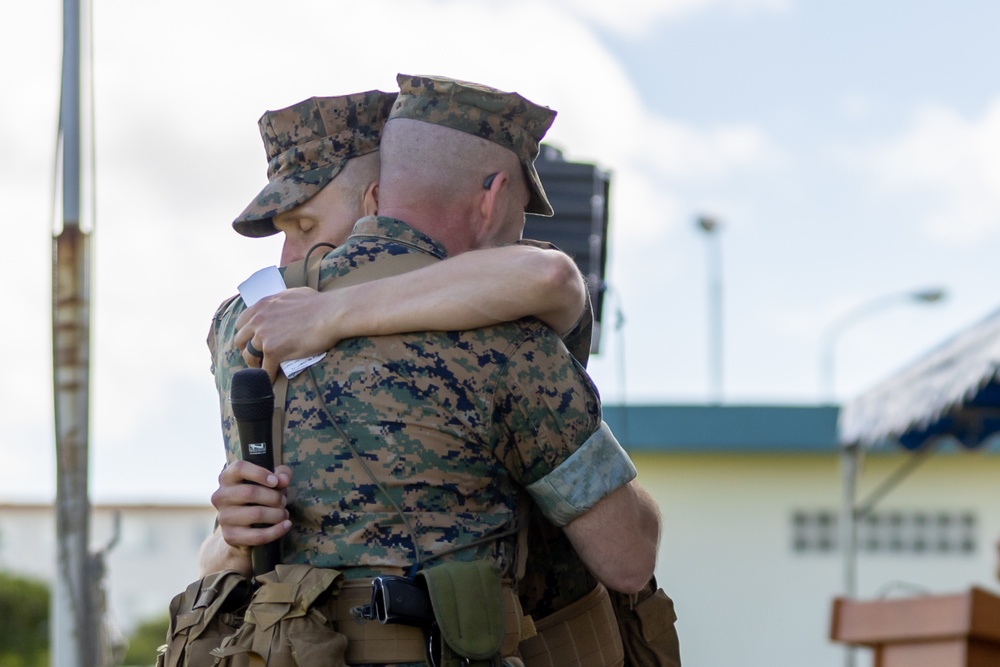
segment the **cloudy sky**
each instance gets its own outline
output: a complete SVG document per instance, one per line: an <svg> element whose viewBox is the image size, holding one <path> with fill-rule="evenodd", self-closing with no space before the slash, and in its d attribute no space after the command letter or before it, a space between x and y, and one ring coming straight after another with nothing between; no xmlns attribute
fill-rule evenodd
<svg viewBox="0 0 1000 667"><path fill-rule="evenodd" d="M312 96L395 88L396 73L442 74L513 90L560 112L548 138L569 160L595 163L612 173L606 333L591 372L608 403L699 403L716 398L710 370L709 241L694 223L700 214L716 217L722 261L722 401L743 404L811 404L826 400L821 364L834 359L836 400L849 400L943 340L1000 307L1000 90L989 74L998 57L999 3L978 1L863 0L579 0L302 2L96 0L93 15L97 215L94 228L91 491L96 500L203 500L211 493L222 458L216 400L204 340L213 310L249 273L278 259L278 240L244 240L228 226L266 179L256 121L262 113ZM50 313L52 202L61 48L61 2L20 3L17 16L0 25L0 191L6 204L6 239L0 248L0 280L5 287L0 339L6 362L0 392L3 467L0 500L48 499L54 494ZM931 287L947 289L945 302L917 307L901 298L845 328L831 349L823 340L837 322L868 302Z"/></svg>

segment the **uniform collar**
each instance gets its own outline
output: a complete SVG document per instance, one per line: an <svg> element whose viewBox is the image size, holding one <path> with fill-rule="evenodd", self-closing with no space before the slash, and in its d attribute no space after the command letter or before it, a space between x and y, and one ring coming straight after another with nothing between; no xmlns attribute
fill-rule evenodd
<svg viewBox="0 0 1000 667"><path fill-rule="evenodd" d="M366 216L357 221L349 238L347 244L373 238L383 239L412 246L416 249L433 255L443 259L447 257L447 252L442 244L423 233L411 227L401 220L384 216Z"/></svg>

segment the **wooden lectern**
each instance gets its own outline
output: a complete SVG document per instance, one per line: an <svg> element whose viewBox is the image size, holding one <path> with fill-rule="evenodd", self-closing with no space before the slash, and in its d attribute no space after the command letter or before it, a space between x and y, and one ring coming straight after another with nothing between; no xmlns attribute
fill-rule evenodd
<svg viewBox="0 0 1000 667"><path fill-rule="evenodd" d="M951 595L935 595L910 598L866 601L838 598L833 603L830 638L835 641L874 649L874 667L997 667L1000 663L1000 596L973 586L967 593Z"/></svg>

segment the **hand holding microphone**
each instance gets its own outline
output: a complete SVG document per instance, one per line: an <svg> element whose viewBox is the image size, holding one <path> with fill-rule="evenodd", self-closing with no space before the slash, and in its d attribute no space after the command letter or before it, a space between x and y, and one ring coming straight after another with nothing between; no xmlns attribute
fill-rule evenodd
<svg viewBox="0 0 1000 667"><path fill-rule="evenodd" d="M259 368L247 368L237 371L232 377L230 391L230 402L237 426L243 460L273 472L275 467L272 431L274 400L273 388L267 372ZM251 554L254 575L270 572L281 560L280 539L267 544L252 547ZM256 525L253 527L266 527L266 525Z"/></svg>

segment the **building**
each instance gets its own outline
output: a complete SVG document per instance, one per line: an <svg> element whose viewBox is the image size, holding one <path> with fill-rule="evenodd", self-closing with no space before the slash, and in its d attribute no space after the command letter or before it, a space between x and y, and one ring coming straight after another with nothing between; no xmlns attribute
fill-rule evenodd
<svg viewBox="0 0 1000 667"><path fill-rule="evenodd" d="M657 499L663 514L663 535L656 573L659 583L675 601L684 664L693 666L842 667L845 648L828 640L832 599L843 591L844 573L837 528L842 494L836 406L660 406L605 406L605 417L636 461L642 485ZM859 528L858 597L865 598L965 591L973 585L996 591L995 544L1000 534L1000 509L995 490L1000 474L1000 459L991 447L975 452L946 448L928 459L882 499ZM115 517L120 517L119 540L108 553L111 610L125 634L141 621L163 614L171 597L196 578L196 549L211 530L214 512L210 506L120 505L95 507L92 532L95 549L107 545L114 535ZM55 559L53 515L49 505L0 505L0 568L52 580ZM863 498L913 456L902 449L873 449L867 454L858 494ZM858 667L866 666L867 651L860 650Z"/></svg>
<svg viewBox="0 0 1000 667"><path fill-rule="evenodd" d="M839 550L838 519L843 497L837 434L838 408L831 406L634 406L605 408L605 418L632 453L643 484L659 502L663 518L662 540L656 573L658 581L675 601L683 661L693 666L842 667L846 648L829 640L831 601L844 590L844 560ZM859 528L857 591L859 599L966 591L972 584L997 592L995 544L1000 534L1000 510L996 490L1000 461L993 446L974 452L942 445L940 453L928 458L884 496ZM859 480L859 497L865 499L913 457L899 448L875 448L868 453ZM857 650L857 665L863 667L871 657L867 649Z"/></svg>
<svg viewBox="0 0 1000 667"><path fill-rule="evenodd" d="M213 529L215 510L209 505L118 504L114 505L95 505L92 510L91 551L106 550L106 567L108 574L106 589L111 622L127 635L141 622L166 615L170 599L197 577L197 555L200 545ZM2 504L0 508L0 570L40 579L52 585L55 581L56 539L54 507L47 504Z"/></svg>

